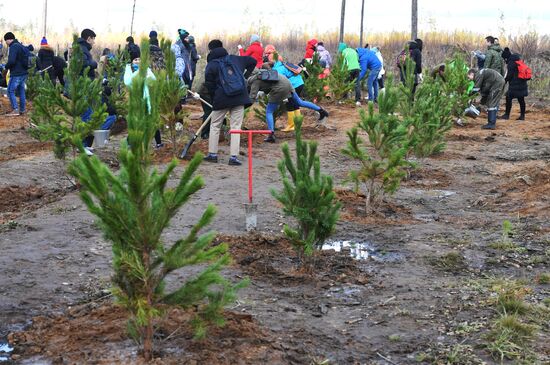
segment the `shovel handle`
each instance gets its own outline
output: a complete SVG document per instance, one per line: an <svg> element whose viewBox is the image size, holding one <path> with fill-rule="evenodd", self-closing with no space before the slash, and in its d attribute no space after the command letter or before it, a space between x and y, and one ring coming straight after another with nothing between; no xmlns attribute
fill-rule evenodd
<svg viewBox="0 0 550 365"><path fill-rule="evenodd" d="M188 89L187 92L192 96L196 98L198 95L198 99L203 103L209 107L212 108L212 105L201 98L199 94L192 91Z"/></svg>

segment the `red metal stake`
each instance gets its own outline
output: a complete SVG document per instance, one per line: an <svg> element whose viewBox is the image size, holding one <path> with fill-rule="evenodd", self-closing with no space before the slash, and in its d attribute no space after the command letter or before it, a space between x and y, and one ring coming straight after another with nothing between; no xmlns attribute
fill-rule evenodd
<svg viewBox="0 0 550 365"><path fill-rule="evenodd" d="M230 134L248 134L248 185L249 185L248 189L248 193L249 203L251 204L253 200L252 195L253 197L253 179L252 148L252 144L253 140L252 136L255 134L270 134L273 132L269 130L230 130Z"/></svg>

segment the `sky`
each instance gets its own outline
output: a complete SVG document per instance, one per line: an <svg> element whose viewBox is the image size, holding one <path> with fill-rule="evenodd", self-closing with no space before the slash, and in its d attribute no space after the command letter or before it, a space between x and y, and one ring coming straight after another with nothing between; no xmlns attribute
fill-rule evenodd
<svg viewBox="0 0 550 365"><path fill-rule="evenodd" d="M165 0L136 0L134 28L137 33L148 33L152 28L176 36L177 28L183 28L198 36L215 33L239 33L253 29L260 33L263 26L269 26L273 34L304 31L310 34L339 30L341 0L277 0L270 2L255 0L187 0L183 1ZM542 34L550 34L550 0L419 0L419 31L435 30L442 31L466 30L484 34L499 34L499 29L506 28L506 34L516 34L535 29ZM132 13L133 0L48 0L48 31L62 32L72 24L78 29L87 27L95 30L99 37L107 31L129 33ZM410 0L365 0L365 32L410 31ZM42 29L44 0L0 1L0 18L19 25L34 24ZM359 32L361 0L347 0L346 17L346 32Z"/></svg>

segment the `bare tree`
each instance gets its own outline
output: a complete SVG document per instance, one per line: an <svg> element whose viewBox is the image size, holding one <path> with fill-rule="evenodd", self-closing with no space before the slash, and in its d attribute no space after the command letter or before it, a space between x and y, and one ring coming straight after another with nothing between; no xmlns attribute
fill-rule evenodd
<svg viewBox="0 0 550 365"><path fill-rule="evenodd" d="M339 42L342 43L344 39L344 28L345 14L346 0L342 0L341 11L341 20L340 27Z"/></svg>
<svg viewBox="0 0 550 365"><path fill-rule="evenodd" d="M133 30L134 20L135 10L136 0L134 0L133 4L132 17L131 22L131 26L130 35L133 36Z"/></svg>
<svg viewBox="0 0 550 365"><path fill-rule="evenodd" d="M365 0L362 0L361 14L360 33L360 47L363 47L363 41L364 25L363 27L364 21L364 12Z"/></svg>
<svg viewBox="0 0 550 365"><path fill-rule="evenodd" d="M417 39L418 27L418 0L412 0L411 22L411 36L412 40Z"/></svg>

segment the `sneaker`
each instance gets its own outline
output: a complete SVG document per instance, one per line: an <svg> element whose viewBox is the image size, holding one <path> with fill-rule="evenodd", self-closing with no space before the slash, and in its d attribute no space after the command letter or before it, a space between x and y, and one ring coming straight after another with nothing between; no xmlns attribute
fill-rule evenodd
<svg viewBox="0 0 550 365"><path fill-rule="evenodd" d="M465 125L463 121L460 118L456 120L455 123L457 126L464 127Z"/></svg>
<svg viewBox="0 0 550 365"><path fill-rule="evenodd" d="M362 106L361 105L361 103L362 102L358 101L354 104L358 107Z"/></svg>
<svg viewBox="0 0 550 365"><path fill-rule="evenodd" d="M274 138L274 133L271 133L269 136L264 139L264 142L269 143L275 143L276 141L275 136Z"/></svg>
<svg viewBox="0 0 550 365"><path fill-rule="evenodd" d="M165 145L162 143L157 144L155 145L155 149L159 149L163 147Z"/></svg>
<svg viewBox="0 0 550 365"><path fill-rule="evenodd" d="M21 116L26 114L27 113L24 109L24 111L20 111L19 114Z"/></svg>
<svg viewBox="0 0 550 365"><path fill-rule="evenodd" d="M229 160L228 165L235 166L241 166L242 164L242 162L235 156L231 156Z"/></svg>
<svg viewBox="0 0 550 365"><path fill-rule="evenodd" d="M84 147L84 151L87 156L92 156L94 155L93 151L90 150L90 147Z"/></svg>
<svg viewBox="0 0 550 365"><path fill-rule="evenodd" d="M16 109L14 110L10 113L5 116L11 117L18 116L20 115L19 110Z"/></svg>
<svg viewBox="0 0 550 365"><path fill-rule="evenodd" d="M218 161L218 157L217 154L209 153L204 159L204 161L215 163L219 162Z"/></svg>
<svg viewBox="0 0 550 365"><path fill-rule="evenodd" d="M493 130L495 129L495 125L493 124L487 124L485 125L484 125L480 128L483 129L488 129Z"/></svg>
<svg viewBox="0 0 550 365"><path fill-rule="evenodd" d="M329 113L326 110L322 109L319 112L319 118L318 120L319 122L324 120L324 119L329 117Z"/></svg>
<svg viewBox="0 0 550 365"><path fill-rule="evenodd" d="M520 115L516 120L520 121L524 121L525 120L525 116L524 115Z"/></svg>

